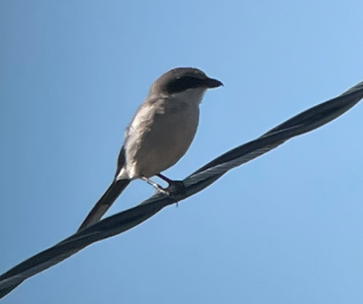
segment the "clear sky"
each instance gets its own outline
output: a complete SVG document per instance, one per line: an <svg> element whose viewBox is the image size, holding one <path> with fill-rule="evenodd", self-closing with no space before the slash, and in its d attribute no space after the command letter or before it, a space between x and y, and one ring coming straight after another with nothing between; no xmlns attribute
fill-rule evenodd
<svg viewBox="0 0 363 304"><path fill-rule="evenodd" d="M363 79L363 1L90 1L33 1L1 0L0 9L0 273L73 233L108 185L114 174L116 158L123 139L123 131L154 80L171 67L193 66L224 82L225 86L207 93L201 107L201 121L197 136L186 156L165 174L174 179L182 178L225 151L252 139L299 112L341 93ZM168 207L148 221L124 234L95 244L56 266L26 281L4 299L2 303L90 303L350 303L363 303L363 105L359 104L345 115L320 129L291 141L260 158L231 172L205 191L175 206ZM150 186L140 181L134 181L107 215L135 205L155 192Z"/></svg>

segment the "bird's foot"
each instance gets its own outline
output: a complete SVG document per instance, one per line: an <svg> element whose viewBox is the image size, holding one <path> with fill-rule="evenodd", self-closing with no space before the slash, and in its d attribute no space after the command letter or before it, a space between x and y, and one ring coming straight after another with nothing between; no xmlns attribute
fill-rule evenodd
<svg viewBox="0 0 363 304"><path fill-rule="evenodd" d="M183 181L178 181L172 180L163 175L159 173L159 174L156 175L163 180L168 183L168 187L166 188L162 188L163 190L168 191L169 195L172 193L175 193L180 192L185 189L185 185L184 185Z"/></svg>
<svg viewBox="0 0 363 304"><path fill-rule="evenodd" d="M152 186L160 193L162 193L166 195L171 196L178 194L184 190L185 186L183 182L184 181L175 181L168 178L160 174L157 174L158 177L162 179L168 183L168 187L165 188L156 183L150 179L146 177L142 176L141 179L148 183L148 184Z"/></svg>
<svg viewBox="0 0 363 304"><path fill-rule="evenodd" d="M171 181L170 180L169 185L165 190L166 190L170 193L173 192L179 192L185 189L185 185L184 185L183 181Z"/></svg>

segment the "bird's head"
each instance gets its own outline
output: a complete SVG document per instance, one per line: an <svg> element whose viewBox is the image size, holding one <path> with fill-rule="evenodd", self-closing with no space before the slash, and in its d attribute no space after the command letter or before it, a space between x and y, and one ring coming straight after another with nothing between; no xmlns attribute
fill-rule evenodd
<svg viewBox="0 0 363 304"><path fill-rule="evenodd" d="M158 78L151 86L150 93L157 94L164 94L171 95L181 93L187 91L198 91L203 92L210 88L216 88L224 85L219 80L208 77L205 73L200 70L196 68L185 67L183 68L175 68L165 73Z"/></svg>

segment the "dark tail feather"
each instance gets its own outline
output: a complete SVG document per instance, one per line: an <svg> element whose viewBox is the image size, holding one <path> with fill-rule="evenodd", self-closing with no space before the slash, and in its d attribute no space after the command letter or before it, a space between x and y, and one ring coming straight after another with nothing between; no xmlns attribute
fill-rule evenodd
<svg viewBox="0 0 363 304"><path fill-rule="evenodd" d="M91 225L100 220L101 218L107 211L118 197L128 185L131 181L127 179L117 181L113 181L112 183L103 195L95 205L89 213L79 228L78 232L86 227Z"/></svg>

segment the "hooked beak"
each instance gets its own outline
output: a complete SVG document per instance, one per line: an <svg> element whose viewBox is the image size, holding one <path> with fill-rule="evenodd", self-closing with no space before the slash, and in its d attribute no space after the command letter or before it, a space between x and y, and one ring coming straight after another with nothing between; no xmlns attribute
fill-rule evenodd
<svg viewBox="0 0 363 304"><path fill-rule="evenodd" d="M216 79L210 78L206 78L208 79L205 79L204 83L207 88L216 88L222 86L224 86L222 82Z"/></svg>

